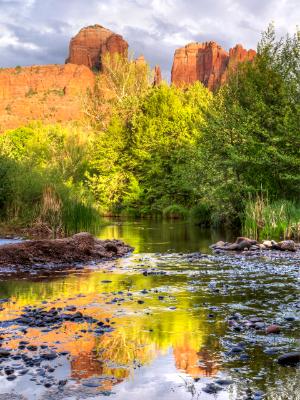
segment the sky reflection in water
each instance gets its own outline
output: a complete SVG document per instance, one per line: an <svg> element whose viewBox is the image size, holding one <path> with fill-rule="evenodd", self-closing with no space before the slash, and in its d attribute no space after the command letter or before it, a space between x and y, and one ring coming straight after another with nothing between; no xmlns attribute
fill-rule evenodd
<svg viewBox="0 0 300 400"><path fill-rule="evenodd" d="M261 348L250 349L251 363L224 360L225 342L231 340L225 315L244 307L247 313L254 314L260 309L269 308L270 317L274 317L270 309L268 293L249 287L249 278L256 280L251 268L244 271L244 282L236 272L237 266L233 266L227 261L219 264L213 257L193 260L174 252L184 252L207 251L210 243L226 236L225 234L203 231L191 225L182 223L156 223L142 222L106 226L99 235L103 238L121 238L137 248L131 257L107 264L105 271L85 272L49 280L40 279L0 282L1 297L10 299L9 303L3 303L0 313L1 321L12 320L18 316L23 307L29 304L47 307L64 307L71 304L84 314L100 320L107 318L113 323L114 331L100 336L95 335L88 323L65 322L60 328L46 332L36 328L29 328L25 336L17 331L14 340L10 337L4 347L17 348L19 341L25 339L37 345L46 344L54 346L57 351L68 351L69 355L61 357L53 363L59 365L53 374L58 378L71 378L63 396L76 399L95 395L100 399L99 391L103 391L114 399L148 400L157 399L210 399L214 396L202 392L201 388L217 376L232 376L237 383L218 393L217 399L238 399L236 392L245 388L245 379L251 379L248 386L265 389L280 379L285 379L285 372L264 355ZM54 388L48 390L30 381L31 375L26 375L10 382L0 375L0 393L8 393L13 389L31 399L59 398ZM282 274L279 278L285 283L285 289L275 288L275 294L283 296L294 291L294 277ZM223 281L225 276L229 289L225 291L223 282L219 284L220 292L212 292L208 287L210 280ZM83 380L99 377L99 388L82 387ZM143 275L143 270L152 268L158 271L167 271L167 275ZM259 282L270 281L271 275L266 271ZM170 255L152 254L169 251ZM281 346L275 337L273 345ZM292 336L288 341L294 344ZM3 332L9 329L2 327ZM139 304L138 299L145 303Z"/></svg>

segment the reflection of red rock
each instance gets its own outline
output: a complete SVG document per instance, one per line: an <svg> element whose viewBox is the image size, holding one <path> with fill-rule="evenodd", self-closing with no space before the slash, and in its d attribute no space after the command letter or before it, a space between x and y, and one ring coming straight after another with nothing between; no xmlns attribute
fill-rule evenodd
<svg viewBox="0 0 300 400"><path fill-rule="evenodd" d="M80 379L89 378L95 376L99 376L103 374L103 366L101 362L95 358L92 352L85 352L83 351L73 358L71 362L71 377L74 379Z"/></svg>
<svg viewBox="0 0 300 400"><path fill-rule="evenodd" d="M252 60L256 53L252 50L247 51L240 45L235 46L233 49L230 49L229 54L220 46L216 43L211 41L212 42L198 43L191 43L182 48L180 48L175 51L171 77L172 83L178 86L194 83L196 81L200 81L207 87L212 90L217 89L225 81L228 67L235 66L240 62L248 60Z"/></svg>
<svg viewBox="0 0 300 400"><path fill-rule="evenodd" d="M193 377L206 376L214 376L218 372L218 368L216 362L207 350L202 350L199 352L189 347L189 343L187 341L184 345L180 346L175 346L173 350L175 361L176 368L184 371L188 374ZM200 361L202 365L198 365Z"/></svg>
<svg viewBox="0 0 300 400"><path fill-rule="evenodd" d="M107 53L111 54L118 53L124 56L127 56L128 44L121 35L116 34L108 29L105 28L100 25L93 25L81 29L76 36L71 39L69 47L69 56L65 63L81 64L91 68L95 68L99 69L101 66L101 57Z"/></svg>
<svg viewBox="0 0 300 400"><path fill-rule="evenodd" d="M92 352L82 352L72 359L71 364L71 377L74 379L85 379L90 378L95 376L99 377L105 375L110 375L114 377L117 384L122 381L129 376L129 370L125 368L109 368Z"/></svg>

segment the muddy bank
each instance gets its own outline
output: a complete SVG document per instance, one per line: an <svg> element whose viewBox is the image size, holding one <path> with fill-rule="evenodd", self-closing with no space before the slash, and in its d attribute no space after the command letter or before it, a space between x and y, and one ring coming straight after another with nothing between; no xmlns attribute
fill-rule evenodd
<svg viewBox="0 0 300 400"><path fill-rule="evenodd" d="M67 269L72 269L75 265L79 265L88 262L106 261L121 257L131 252L134 249L120 240L98 240L88 233L84 232L76 234L69 238L46 240L32 240L11 244L7 244L0 246L0 275L24 272L36 271L41 270L45 271Z"/></svg>

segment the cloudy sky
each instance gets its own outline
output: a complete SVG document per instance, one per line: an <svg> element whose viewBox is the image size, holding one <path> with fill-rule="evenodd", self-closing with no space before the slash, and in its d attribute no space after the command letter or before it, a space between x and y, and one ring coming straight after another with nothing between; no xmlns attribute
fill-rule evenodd
<svg viewBox="0 0 300 400"><path fill-rule="evenodd" d="M151 65L160 64L166 78L170 69L174 50L192 41L203 41L214 40L227 49L240 42L247 48L255 48L261 32L265 29L269 22L274 21L279 34L292 33L300 23L300 11L299 0L0 0L0 51L1 56L0 67L37 64L63 63L67 55L69 39L76 34L81 27L98 23L124 36L136 56L144 54Z"/></svg>

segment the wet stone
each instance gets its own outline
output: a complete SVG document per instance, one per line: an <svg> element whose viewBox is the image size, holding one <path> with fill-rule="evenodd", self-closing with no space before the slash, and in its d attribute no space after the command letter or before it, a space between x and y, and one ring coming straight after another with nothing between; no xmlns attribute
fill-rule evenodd
<svg viewBox="0 0 300 400"><path fill-rule="evenodd" d="M11 350L10 349L0 348L0 358L2 358L9 357L11 353Z"/></svg>
<svg viewBox="0 0 300 400"><path fill-rule="evenodd" d="M277 360L280 365L287 366L295 366L300 363L300 352L291 352L281 355Z"/></svg>
<svg viewBox="0 0 300 400"><path fill-rule="evenodd" d="M6 377L6 379L10 381L14 380L18 377L16 375L12 374Z"/></svg>
<svg viewBox="0 0 300 400"><path fill-rule="evenodd" d="M214 382L219 385L226 386L230 385L234 383L234 381L230 379L218 379Z"/></svg>
<svg viewBox="0 0 300 400"><path fill-rule="evenodd" d="M38 347L35 345L30 345L26 347L28 348L27 349L31 351L37 351Z"/></svg>
<svg viewBox="0 0 300 400"><path fill-rule="evenodd" d="M46 360L52 360L56 358L57 358L57 354L54 352L47 352L49 353L45 353L41 354L41 358L42 358Z"/></svg>
<svg viewBox="0 0 300 400"><path fill-rule="evenodd" d="M207 384L203 389L202 387L202 391L203 391L210 394L215 394L222 390L223 390L222 386L218 385L214 383L211 383Z"/></svg>
<svg viewBox="0 0 300 400"><path fill-rule="evenodd" d="M274 325L269 325L266 329L266 333L269 334L279 334L281 332L281 328L277 325L273 324Z"/></svg>

